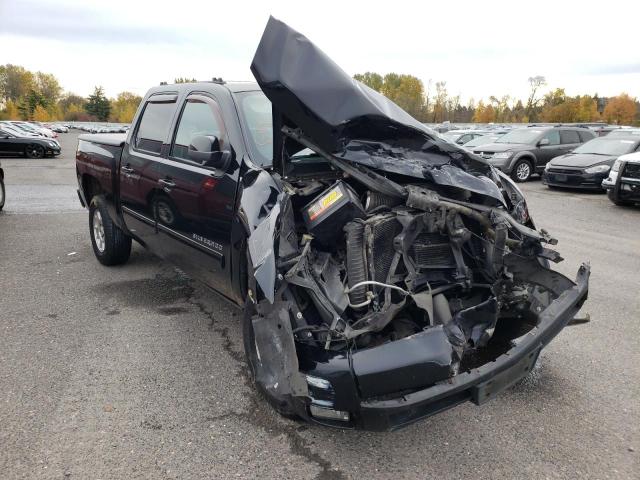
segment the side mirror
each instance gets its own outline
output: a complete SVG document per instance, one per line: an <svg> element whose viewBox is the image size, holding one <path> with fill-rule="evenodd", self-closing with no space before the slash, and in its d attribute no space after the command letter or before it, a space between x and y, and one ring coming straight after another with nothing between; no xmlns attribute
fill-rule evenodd
<svg viewBox="0 0 640 480"><path fill-rule="evenodd" d="M538 146L543 146L551 144L548 138L543 138L538 142Z"/></svg>
<svg viewBox="0 0 640 480"><path fill-rule="evenodd" d="M221 151L219 139L215 136L211 135L209 136L196 136L192 138L189 146L188 153L189 159L207 167L218 168L226 168L231 158L231 151Z"/></svg>

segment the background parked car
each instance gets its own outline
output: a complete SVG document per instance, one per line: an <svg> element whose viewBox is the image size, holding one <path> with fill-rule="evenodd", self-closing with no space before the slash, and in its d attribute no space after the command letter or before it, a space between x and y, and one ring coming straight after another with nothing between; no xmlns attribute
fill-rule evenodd
<svg viewBox="0 0 640 480"><path fill-rule="evenodd" d="M21 137L31 137L44 138L43 135L34 132L30 132L26 130L21 129L12 124L8 122L0 122L0 131L6 133L10 133L16 136Z"/></svg>
<svg viewBox="0 0 640 480"><path fill-rule="evenodd" d="M499 138L493 143L478 147L472 151L487 160L496 167L509 174L518 182L527 181L533 173L541 173L548 161L555 157L568 152L585 142L595 137L594 133L586 128L550 126L544 127L537 126L512 130Z"/></svg>
<svg viewBox="0 0 640 480"><path fill-rule="evenodd" d="M461 147L468 151L473 151L477 147L495 142L499 138L507 132L506 130L502 132L492 132L481 135L465 143L465 144Z"/></svg>
<svg viewBox="0 0 640 480"><path fill-rule="evenodd" d="M487 132L483 130L452 130L441 134L441 137L450 142L459 145L463 145L477 137L485 135Z"/></svg>
<svg viewBox="0 0 640 480"><path fill-rule="evenodd" d="M24 128L34 130L39 133L40 133L44 136L49 138L53 138L57 137L57 134L49 129L35 122L14 121L10 123L13 123L14 125L18 125Z"/></svg>
<svg viewBox="0 0 640 480"><path fill-rule="evenodd" d="M640 152L633 152L619 157L614 163L607 178L602 182L602 186L606 189L609 200L619 206L629 205L640 202Z"/></svg>
<svg viewBox="0 0 640 480"><path fill-rule="evenodd" d="M546 165L542 178L543 183L551 187L563 187L602 190L602 182L607 177L614 162L620 156L637 150L640 146L640 135L621 135L595 138L583 144L571 152L554 158Z"/></svg>
<svg viewBox="0 0 640 480"><path fill-rule="evenodd" d="M2 130L0 133L0 155L11 156L24 155L29 158L42 158L48 155L56 156L62 152L59 144L56 140L42 137L37 137L17 136L12 133Z"/></svg>
<svg viewBox="0 0 640 480"><path fill-rule="evenodd" d="M631 136L640 136L640 128L621 128L616 130L615 130L608 134L608 137Z"/></svg>

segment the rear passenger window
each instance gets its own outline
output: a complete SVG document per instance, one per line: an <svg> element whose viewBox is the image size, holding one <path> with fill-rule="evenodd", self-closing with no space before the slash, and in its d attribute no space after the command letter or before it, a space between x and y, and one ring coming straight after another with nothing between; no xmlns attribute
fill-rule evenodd
<svg viewBox="0 0 640 480"><path fill-rule="evenodd" d="M171 153L171 157L187 160L192 160L189 156L189 148L194 143L193 139L197 137L215 137L218 141L216 148L222 150L222 146L224 142L224 127L217 104L213 100L198 98L189 98L185 105L180 119Z"/></svg>
<svg viewBox="0 0 640 480"><path fill-rule="evenodd" d="M559 131L554 129L553 130L549 130L544 136L543 138L545 138L549 139L549 145L556 145L560 144L560 138Z"/></svg>
<svg viewBox="0 0 640 480"><path fill-rule="evenodd" d="M158 103L148 102L145 108L135 137L134 144L136 148L145 151L156 154L160 154L162 145L167 136L175 106L175 102L167 103Z"/></svg>
<svg viewBox="0 0 640 480"><path fill-rule="evenodd" d="M571 130L564 130L560 132L561 138L561 143L564 144L573 144L580 143L580 138L577 131Z"/></svg>
<svg viewBox="0 0 640 480"><path fill-rule="evenodd" d="M586 142L592 139L596 136L593 132L585 130L584 131L580 130L582 131L578 131L581 141L582 142Z"/></svg>

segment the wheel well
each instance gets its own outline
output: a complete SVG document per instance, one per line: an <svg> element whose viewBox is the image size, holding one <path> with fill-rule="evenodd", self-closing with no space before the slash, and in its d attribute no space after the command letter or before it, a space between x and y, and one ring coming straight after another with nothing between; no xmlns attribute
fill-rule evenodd
<svg viewBox="0 0 640 480"><path fill-rule="evenodd" d="M525 160L529 162L531 166L535 168L535 160L531 155L527 154L526 154L519 157L515 160L514 165L518 162L522 160Z"/></svg>
<svg viewBox="0 0 640 480"><path fill-rule="evenodd" d="M82 186L86 201L90 203L92 198L97 195L101 194L103 191L102 187L96 178L85 174L82 178Z"/></svg>

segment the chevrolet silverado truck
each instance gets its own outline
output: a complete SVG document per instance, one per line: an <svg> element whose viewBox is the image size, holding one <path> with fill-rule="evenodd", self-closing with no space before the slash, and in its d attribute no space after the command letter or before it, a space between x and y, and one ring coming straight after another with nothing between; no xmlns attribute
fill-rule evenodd
<svg viewBox="0 0 640 480"><path fill-rule="evenodd" d="M88 207L91 242L97 259L105 265L123 264L129 257L132 239L202 282L243 310L244 348L255 385L279 413L334 427L393 430L469 400L481 405L529 373L543 347L570 323L587 297L589 266L580 266L575 283L548 266L562 258L548 246L556 243L546 231L536 229L521 191L511 179L480 158L446 142L379 93L352 79L304 36L271 17L250 67L258 83L207 82L157 86L146 93L127 135L80 135L76 156L79 200Z"/></svg>

